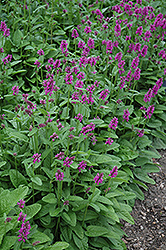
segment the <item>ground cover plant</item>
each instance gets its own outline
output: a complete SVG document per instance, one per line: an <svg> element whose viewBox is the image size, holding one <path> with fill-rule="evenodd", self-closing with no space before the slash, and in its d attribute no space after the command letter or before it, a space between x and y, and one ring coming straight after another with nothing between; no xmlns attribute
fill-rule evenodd
<svg viewBox="0 0 166 250"><path fill-rule="evenodd" d="M142 189L147 189L146 183L154 184L154 180L149 177L147 173L156 172L158 168L152 159L160 157L156 149L166 148L165 125L166 120L165 91L163 84L166 73L166 51L165 44L166 14L164 1L79 1L27 1L2 1L0 8L1 19L0 32L0 158L0 239L1 249L67 249L71 250L84 249L115 249L122 250L127 248L121 239L124 233L121 227L120 218L132 224L135 222L130 213L136 199L144 200Z"/></svg>

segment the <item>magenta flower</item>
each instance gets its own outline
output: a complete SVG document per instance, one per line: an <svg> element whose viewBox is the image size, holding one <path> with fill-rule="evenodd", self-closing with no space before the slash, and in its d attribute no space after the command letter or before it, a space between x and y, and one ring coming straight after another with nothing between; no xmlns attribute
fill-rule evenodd
<svg viewBox="0 0 166 250"><path fill-rule="evenodd" d="M95 124L93 123L91 123L87 125L82 128L81 133L85 134L84 135L90 132L91 131L95 130Z"/></svg>
<svg viewBox="0 0 166 250"><path fill-rule="evenodd" d="M59 154L55 155L55 158L59 159L57 160L62 160L64 157L65 156L64 152L60 152Z"/></svg>
<svg viewBox="0 0 166 250"><path fill-rule="evenodd" d="M134 79L135 80L139 80L140 78L141 69L137 68L132 76Z"/></svg>
<svg viewBox="0 0 166 250"><path fill-rule="evenodd" d="M87 166L87 162L83 161L78 164L80 166L77 168L79 171L80 173L82 168L83 171L86 167Z"/></svg>
<svg viewBox="0 0 166 250"><path fill-rule="evenodd" d="M106 144L112 145L113 141L113 139L109 138L108 138L105 143Z"/></svg>
<svg viewBox="0 0 166 250"><path fill-rule="evenodd" d="M0 48L0 52L3 53L4 51L4 49L2 48Z"/></svg>
<svg viewBox="0 0 166 250"><path fill-rule="evenodd" d="M84 30L85 34L86 32L87 34L92 32L91 27L90 26L86 26Z"/></svg>
<svg viewBox="0 0 166 250"><path fill-rule="evenodd" d="M125 119L128 123L129 120L129 116L130 114L127 108L126 110L124 110L123 120L124 118L123 122Z"/></svg>
<svg viewBox="0 0 166 250"><path fill-rule="evenodd" d="M22 209L24 208L25 201L20 199L18 203L17 204L21 210Z"/></svg>
<svg viewBox="0 0 166 250"><path fill-rule="evenodd" d="M35 154L31 157L34 159L33 161L34 165L36 161L39 162L41 161L41 154L35 153L37 154Z"/></svg>
<svg viewBox="0 0 166 250"><path fill-rule="evenodd" d="M41 65L41 64L37 59L34 64L35 65L39 68Z"/></svg>
<svg viewBox="0 0 166 250"><path fill-rule="evenodd" d="M91 38L89 38L87 44L90 49L93 49L94 47L94 40Z"/></svg>
<svg viewBox="0 0 166 250"><path fill-rule="evenodd" d="M116 130L118 123L118 118L114 117L111 121L109 125L107 126L110 128Z"/></svg>
<svg viewBox="0 0 166 250"><path fill-rule="evenodd" d="M15 86L12 87L13 95L15 95L19 93L19 87L15 85Z"/></svg>
<svg viewBox="0 0 166 250"><path fill-rule="evenodd" d="M62 173L64 172L62 172L58 169L56 174L55 175L56 180L59 181L63 181L64 174Z"/></svg>
<svg viewBox="0 0 166 250"><path fill-rule="evenodd" d="M5 58L2 59L2 60L4 64L5 65L11 61L12 57L13 56L8 54Z"/></svg>
<svg viewBox="0 0 166 250"><path fill-rule="evenodd" d="M138 67L139 61L139 57L137 56L138 57L134 58L131 64L131 67L134 69Z"/></svg>
<svg viewBox="0 0 166 250"><path fill-rule="evenodd" d="M41 49L42 50L38 50L37 53L37 54L42 55L44 55L44 51Z"/></svg>
<svg viewBox="0 0 166 250"><path fill-rule="evenodd" d="M24 222L26 218L27 215L26 214L24 215L22 211L21 211L17 220L17 221L21 221Z"/></svg>
<svg viewBox="0 0 166 250"><path fill-rule="evenodd" d="M76 29L73 29L71 37L72 36L74 38L80 37L79 36L79 35Z"/></svg>
<svg viewBox="0 0 166 250"><path fill-rule="evenodd" d="M9 222L13 219L11 217L7 217L5 221L5 223Z"/></svg>
<svg viewBox="0 0 166 250"><path fill-rule="evenodd" d="M85 45L85 41L84 43L81 39L78 44L78 48L82 48L83 49Z"/></svg>
<svg viewBox="0 0 166 250"><path fill-rule="evenodd" d="M78 79L80 80L85 78L85 73L84 72L80 72L77 76Z"/></svg>
<svg viewBox="0 0 166 250"><path fill-rule="evenodd" d="M67 200L62 204L65 205L69 205L69 201Z"/></svg>
<svg viewBox="0 0 166 250"><path fill-rule="evenodd" d="M2 21L1 20L0 31L5 31L7 29L7 25L6 24L4 20L4 22Z"/></svg>
<svg viewBox="0 0 166 250"><path fill-rule="evenodd" d="M144 57L147 55L148 46L146 45L145 44L141 51L141 56Z"/></svg>
<svg viewBox="0 0 166 250"><path fill-rule="evenodd" d="M118 173L118 169L117 166L114 166L112 170L111 169L109 176L111 177L109 178L113 178L116 177Z"/></svg>
<svg viewBox="0 0 166 250"><path fill-rule="evenodd" d="M108 95L110 92L108 89L106 89L102 91L99 95L99 99L101 99L105 100Z"/></svg>
<svg viewBox="0 0 166 250"><path fill-rule="evenodd" d="M68 85L72 84L73 78L72 74L71 73L67 73L69 74L66 74L65 79L66 84L70 84Z"/></svg>
<svg viewBox="0 0 166 250"><path fill-rule="evenodd" d="M144 129L140 130L137 130L138 133L136 134L140 137L142 137L144 134Z"/></svg>
<svg viewBox="0 0 166 250"><path fill-rule="evenodd" d="M54 143L55 139L58 139L58 135L54 132L50 137Z"/></svg>
<svg viewBox="0 0 166 250"><path fill-rule="evenodd" d="M70 167L70 166L73 162L73 161L75 158L75 156L71 156L73 157L68 157L63 161L63 163L64 161L63 166Z"/></svg>
<svg viewBox="0 0 166 250"><path fill-rule="evenodd" d="M140 37L141 36L143 31L143 27L141 26L137 28L136 35L137 33Z"/></svg>
<svg viewBox="0 0 166 250"><path fill-rule="evenodd" d="M153 91L150 87L147 93L146 93L143 100L146 102L150 102L151 99L153 95Z"/></svg>
<svg viewBox="0 0 166 250"><path fill-rule="evenodd" d="M3 34L3 36L8 37L10 34L10 29L7 28L7 30L6 28Z"/></svg>
<svg viewBox="0 0 166 250"><path fill-rule="evenodd" d="M83 115L79 113L78 112L77 116L73 117L76 119L80 121L81 122L83 118Z"/></svg>
<svg viewBox="0 0 166 250"><path fill-rule="evenodd" d="M100 185L98 184L103 182L103 178L104 174L102 172L101 174L97 173L97 174L93 180L94 180L97 185Z"/></svg>
<svg viewBox="0 0 166 250"><path fill-rule="evenodd" d="M25 239L26 241L28 235L30 232L29 231L31 228L29 221L25 222L26 223L23 222L19 231L20 233L18 237L19 237L18 241L22 241L25 242Z"/></svg>
<svg viewBox="0 0 166 250"><path fill-rule="evenodd" d="M63 54L67 55L67 48L68 44L66 40L62 40L60 46L60 48Z"/></svg>
<svg viewBox="0 0 166 250"><path fill-rule="evenodd" d="M120 62L122 58L123 54L120 52L116 54L115 59L116 61L117 59L119 63Z"/></svg>
<svg viewBox="0 0 166 250"><path fill-rule="evenodd" d="M154 109L154 105L151 105L151 107L150 105L146 111L145 116L144 114L145 119L149 118L150 119L153 113L155 108Z"/></svg>

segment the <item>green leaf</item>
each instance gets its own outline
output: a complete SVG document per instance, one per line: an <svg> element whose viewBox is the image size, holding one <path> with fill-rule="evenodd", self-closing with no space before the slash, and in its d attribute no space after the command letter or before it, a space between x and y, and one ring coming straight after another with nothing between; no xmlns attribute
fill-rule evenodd
<svg viewBox="0 0 166 250"><path fill-rule="evenodd" d="M131 224L134 224L135 223L134 220L128 211L124 210L126 211L121 210L116 212L119 217L120 218L126 221Z"/></svg>
<svg viewBox="0 0 166 250"><path fill-rule="evenodd" d="M54 245L44 248L44 250L60 250L67 249L69 245L68 243L64 242L56 242Z"/></svg>
<svg viewBox="0 0 166 250"><path fill-rule="evenodd" d="M88 244L87 243L88 239L85 241L84 239L82 240L77 237L77 235L73 234L73 238L74 242L78 248L78 249L83 250L87 250L88 248Z"/></svg>
<svg viewBox="0 0 166 250"><path fill-rule="evenodd" d="M133 183L132 182L129 186L133 191L136 195L138 199L143 200L144 200L144 195L140 188L139 188L137 184Z"/></svg>
<svg viewBox="0 0 166 250"><path fill-rule="evenodd" d="M112 201L111 201L107 198L103 196L99 196L97 200L98 201L104 204L111 205L113 205Z"/></svg>
<svg viewBox="0 0 166 250"><path fill-rule="evenodd" d="M33 128L29 133L28 135L31 136L35 134L37 134L35 133L39 130L37 128Z"/></svg>
<svg viewBox="0 0 166 250"><path fill-rule="evenodd" d="M69 211L68 214L65 212L62 213L62 218L70 225L74 227L76 226L76 215L73 211Z"/></svg>
<svg viewBox="0 0 166 250"><path fill-rule="evenodd" d="M62 210L59 206L58 208L54 209L56 208L52 209L51 210L50 208L49 213L51 217L56 217Z"/></svg>
<svg viewBox="0 0 166 250"><path fill-rule="evenodd" d="M28 142L28 137L25 135L19 132L15 132L17 131L13 132L15 131L12 132L8 135L12 138L15 137L13 138L17 138L23 141Z"/></svg>
<svg viewBox="0 0 166 250"><path fill-rule="evenodd" d="M91 203L89 206L95 209L96 212L100 213L100 209L98 205L94 203Z"/></svg>
<svg viewBox="0 0 166 250"><path fill-rule="evenodd" d="M9 172L10 179L14 187L18 187L20 185L28 185L26 178L18 171L14 170L16 169L11 169Z"/></svg>
<svg viewBox="0 0 166 250"><path fill-rule="evenodd" d="M150 150L152 151L148 150L142 150L140 154L141 157L146 157L150 159L154 158L158 159L162 157L161 156L157 151L154 151Z"/></svg>
<svg viewBox="0 0 166 250"><path fill-rule="evenodd" d="M1 250L11 250L12 248L12 247L18 239L18 237L16 236L5 236L3 240L3 242L1 246Z"/></svg>
<svg viewBox="0 0 166 250"><path fill-rule="evenodd" d="M57 202L57 200L54 193L49 193L49 194L43 197L42 200L47 203L54 204L58 203Z"/></svg>
<svg viewBox="0 0 166 250"><path fill-rule="evenodd" d="M14 44L18 47L20 44L21 40L23 37L23 33L18 29L16 29L15 33L14 31L13 40Z"/></svg>
<svg viewBox="0 0 166 250"><path fill-rule="evenodd" d="M70 226L71 228L80 239L83 239L84 235L84 231L82 227L78 221L75 227Z"/></svg>
<svg viewBox="0 0 166 250"><path fill-rule="evenodd" d="M39 177L35 176L33 177L31 177L31 181L36 184L40 186L42 186L42 181Z"/></svg>
<svg viewBox="0 0 166 250"><path fill-rule="evenodd" d="M144 172L149 173L159 172L161 170L159 168L156 164L150 163L143 165L142 168Z"/></svg>
<svg viewBox="0 0 166 250"><path fill-rule="evenodd" d="M83 209L87 206L88 202L89 201L83 201L79 202L77 206L72 209L74 211L78 211Z"/></svg>
<svg viewBox="0 0 166 250"><path fill-rule="evenodd" d="M5 190L1 192L0 207L0 215L3 215L4 213L8 214L10 212L11 208L15 206L20 199L24 199L27 194L29 189L27 188L29 187L24 187L20 186L20 187L12 191L6 190Z"/></svg>
<svg viewBox="0 0 166 250"><path fill-rule="evenodd" d="M27 215L26 219L28 220L34 217L40 210L42 206L41 204L37 203L27 206L25 206L24 212L26 213L24 214L28 214Z"/></svg>
<svg viewBox="0 0 166 250"><path fill-rule="evenodd" d="M139 168L135 168L133 172L136 177L140 180L151 184L155 184L155 181L153 179L148 176L146 172Z"/></svg>
<svg viewBox="0 0 166 250"><path fill-rule="evenodd" d="M94 226L92 225L87 227L87 231L85 232L85 236L86 235L90 237L98 237L104 235L108 233L108 229L104 227L98 226Z"/></svg>
<svg viewBox="0 0 166 250"><path fill-rule="evenodd" d="M138 157L135 162L136 162L137 167L138 166L142 166L147 163L149 162L149 158L145 157Z"/></svg>
<svg viewBox="0 0 166 250"><path fill-rule="evenodd" d="M146 125L151 128L160 128L158 127L162 126L162 122L159 120L152 118L154 119L150 119L148 123Z"/></svg>
<svg viewBox="0 0 166 250"><path fill-rule="evenodd" d="M33 242L38 241L40 241L40 244L43 243L50 241L51 243L51 240L46 234L39 231L36 231L36 232L32 234L32 240Z"/></svg>
<svg viewBox="0 0 166 250"><path fill-rule="evenodd" d="M6 164L7 162L6 161L2 161L1 163L0 161L0 168Z"/></svg>

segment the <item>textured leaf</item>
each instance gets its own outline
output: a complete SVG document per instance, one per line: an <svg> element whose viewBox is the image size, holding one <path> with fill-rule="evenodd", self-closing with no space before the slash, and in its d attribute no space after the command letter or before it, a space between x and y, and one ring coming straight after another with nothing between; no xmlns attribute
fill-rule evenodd
<svg viewBox="0 0 166 250"><path fill-rule="evenodd" d="M134 224L134 220L128 211L119 211L117 212L116 212L119 217L120 218L126 221L131 224Z"/></svg>
<svg viewBox="0 0 166 250"><path fill-rule="evenodd" d="M1 246L1 250L11 250L13 245L14 245L14 244L18 239L18 237L16 236L5 236L3 240L3 242Z"/></svg>
<svg viewBox="0 0 166 250"><path fill-rule="evenodd" d="M42 181L39 177L35 176L33 177L31 177L31 181L36 184L40 186L42 186Z"/></svg>
<svg viewBox="0 0 166 250"><path fill-rule="evenodd" d="M54 204L58 203L57 202L57 200L54 193L49 193L49 194L43 197L42 200L47 203Z"/></svg>
<svg viewBox="0 0 166 250"><path fill-rule="evenodd" d="M24 214L28 214L27 215L26 219L28 220L34 217L40 210L42 206L41 204L37 203L27 206L25 206L24 212L26 213Z"/></svg>
<svg viewBox="0 0 166 250"><path fill-rule="evenodd" d="M6 161L2 161L1 163L0 161L0 168L6 164Z"/></svg>
<svg viewBox="0 0 166 250"><path fill-rule="evenodd" d="M141 169L137 168L135 169L134 170L134 175L140 180L151 184L155 184L155 181L147 175L147 173Z"/></svg>
<svg viewBox="0 0 166 250"><path fill-rule="evenodd" d="M18 171L14 170L16 169L11 169L9 172L10 179L14 187L19 187L17 186L21 185L25 184L23 185L28 185L26 178Z"/></svg>
<svg viewBox="0 0 166 250"><path fill-rule="evenodd" d="M45 248L45 250L60 250L67 249L69 245L68 243L64 242L57 242L53 245Z"/></svg>
<svg viewBox="0 0 166 250"><path fill-rule="evenodd" d="M19 29L15 29L17 30L15 31L13 37L13 41L16 46L19 46L21 41L22 36L23 38L23 34Z"/></svg>
<svg viewBox="0 0 166 250"><path fill-rule="evenodd" d="M98 237L108 233L108 229L104 227L99 226L95 226L91 225L93 226L88 226L87 228L87 232L86 230L85 235L89 236L90 237Z"/></svg>
<svg viewBox="0 0 166 250"><path fill-rule="evenodd" d="M0 214L4 214L4 213L8 214L10 212L11 208L15 206L20 199L24 199L28 192L28 187L24 187L20 186L20 187L12 191L6 190L8 191L4 190L1 194L0 205Z"/></svg>

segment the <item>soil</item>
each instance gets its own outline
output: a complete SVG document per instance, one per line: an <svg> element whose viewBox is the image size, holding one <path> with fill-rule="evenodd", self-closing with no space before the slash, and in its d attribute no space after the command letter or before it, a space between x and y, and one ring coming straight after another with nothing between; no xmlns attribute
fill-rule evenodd
<svg viewBox="0 0 166 250"><path fill-rule="evenodd" d="M135 224L133 225L124 222L122 228L127 235L128 236L124 236L122 240L125 242L128 250L166 250L166 151L161 150L159 153L161 154L161 158L156 160L154 159L159 166L160 172L149 174L150 177L154 179L156 183L155 185L147 184L148 188L148 191L144 191L145 198L144 201L136 200L133 210L131 214L135 221Z"/></svg>

